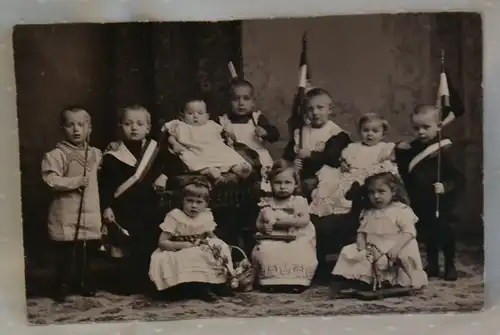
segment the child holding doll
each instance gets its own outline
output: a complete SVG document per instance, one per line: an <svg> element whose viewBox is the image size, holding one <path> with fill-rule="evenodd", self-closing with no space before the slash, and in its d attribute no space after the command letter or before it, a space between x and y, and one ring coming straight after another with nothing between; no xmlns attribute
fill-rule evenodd
<svg viewBox="0 0 500 335"><path fill-rule="evenodd" d="M98 188L97 173L102 154L100 150L89 145L88 140L91 130L91 118L88 112L80 107L69 107L62 110L60 120L63 133L65 139L57 144L53 150L45 154L41 166L41 172L43 180L53 192L53 199L50 207L48 219L48 229L50 238L53 242L56 258L55 270L56 274L55 301L62 302L70 292L71 270L76 266L79 294L86 296L95 296L95 289L89 269L89 264L92 260L92 249L96 251L101 237L101 219Z"/></svg>
<svg viewBox="0 0 500 335"><path fill-rule="evenodd" d="M261 286L271 288L283 288L299 293L309 286L316 270L317 262L315 246L316 242L315 229L310 221L308 204L305 198L296 194L299 186L299 178L294 166L288 162L281 160L274 164L269 174L272 190L272 197L262 199L260 205L261 209L256 224L260 234L258 238L262 240L257 244L252 253L253 261L256 265L258 273L258 281Z"/></svg>
<svg viewBox="0 0 500 335"><path fill-rule="evenodd" d="M158 201L154 186L164 186L168 177L162 173L162 159L155 160L143 179L132 184L124 190L123 185L135 174L148 143L147 137L151 129L151 115L144 107L136 105L124 108L121 112L119 120L119 128L121 135L121 140L110 146L104 155L100 176L101 204L105 226L112 246L111 253L118 264L119 273L115 278L123 278L117 281L119 293L125 295L142 292L148 282L147 273L150 254L154 250L159 233L158 224L161 220L158 210Z"/></svg>

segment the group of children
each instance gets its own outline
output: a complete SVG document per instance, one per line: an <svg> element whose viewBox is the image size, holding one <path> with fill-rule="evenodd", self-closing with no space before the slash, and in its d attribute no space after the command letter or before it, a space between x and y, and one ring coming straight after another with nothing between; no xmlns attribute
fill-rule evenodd
<svg viewBox="0 0 500 335"><path fill-rule="evenodd" d="M255 222L256 241L249 256L254 269L256 285L265 290L301 292L309 286L315 276L327 275L345 279L355 287L371 284L376 280L383 284L421 289L427 285L427 278L440 276L439 252L443 251L445 259L444 280L456 280L455 249L452 227L456 192L463 186L463 176L453 165L446 149L450 142L440 139L441 113L435 106L419 105L410 118L417 137L411 142L391 143L385 142L389 123L377 114L366 114L359 121L360 142L353 142L348 134L330 119L333 103L330 94L325 89L313 88L307 92L305 101L306 123L294 133L280 160L274 162L265 147L265 143L278 141L280 135L263 114L255 110L253 86L246 80L235 80L231 86L231 112L216 121L210 120L205 102L199 98L186 101L180 117L165 124L162 130L167 133L168 151L156 158L146 177L118 197L115 190L133 175L147 143L151 128L151 115L142 106L123 108L119 121L121 140L112 143L103 153L87 144L92 122L89 113L81 108L66 108L60 116L65 139L44 156L41 175L54 194L48 221L49 233L56 249L56 301L63 301L71 289L71 264L77 265L79 294L93 297L96 289L88 268L89 260L87 250L100 242L103 232L111 242L111 253L117 264L116 283L121 294L141 293L149 283L170 298L180 292L208 301L233 294L230 285L240 275L233 265L231 247L215 235L217 224L209 206L212 187L218 183L245 180L256 168L235 148L242 145L257 153L263 192ZM180 206L164 214L158 209L155 191L164 189L173 166L181 166L193 175L180 185ZM334 244L340 245L341 250L333 270L328 267L325 257ZM427 266L424 271L417 242L417 235L426 245Z"/></svg>

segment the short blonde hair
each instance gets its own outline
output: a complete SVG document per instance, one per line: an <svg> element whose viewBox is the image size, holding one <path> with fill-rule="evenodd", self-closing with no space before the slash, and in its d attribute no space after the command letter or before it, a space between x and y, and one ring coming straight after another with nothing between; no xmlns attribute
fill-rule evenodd
<svg viewBox="0 0 500 335"><path fill-rule="evenodd" d="M71 113L84 112L88 121L88 124L91 125L91 116L85 108L80 106L68 106L64 108L63 108L60 113L60 118L59 122L61 127L65 124L66 120L66 115L67 113Z"/></svg>
<svg viewBox="0 0 500 335"><path fill-rule="evenodd" d="M369 112L371 113L366 113L362 115L358 122L358 131L360 131L364 124L374 121L380 122L383 128L384 134L388 132L390 127L388 121L377 113Z"/></svg>
<svg viewBox="0 0 500 335"><path fill-rule="evenodd" d="M411 116L412 120L415 115L423 115L430 114L432 113L438 123L441 121L440 118L440 110L437 106L428 104L421 104L416 106Z"/></svg>
<svg viewBox="0 0 500 335"><path fill-rule="evenodd" d="M144 106L136 104L137 105L133 105L127 106L121 109L119 113L119 124L122 124L123 120L123 119L128 111L137 111L142 112L146 115L146 119L149 125L151 125L151 115L150 113Z"/></svg>

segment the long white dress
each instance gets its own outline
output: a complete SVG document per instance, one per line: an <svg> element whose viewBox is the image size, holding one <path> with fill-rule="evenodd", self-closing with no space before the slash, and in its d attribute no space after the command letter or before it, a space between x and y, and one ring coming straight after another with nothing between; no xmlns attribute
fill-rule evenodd
<svg viewBox="0 0 500 335"><path fill-rule="evenodd" d="M296 285L309 286L314 275L318 263L316 255L316 240L315 229L311 222L306 227L298 229L280 230L275 230L270 234L279 235L292 235L296 237L295 241L290 242L267 240L261 241L257 244L252 252L252 259L258 270L258 280L261 285ZM308 207L307 200L301 196L292 196L285 202L278 202L272 198L264 198L260 204L263 208L257 222L258 228L262 223L262 211L271 209L275 218L284 217L288 217L299 211L307 211Z"/></svg>
<svg viewBox="0 0 500 335"><path fill-rule="evenodd" d="M383 255L376 263L380 280L388 282L393 285L398 285L406 287L421 288L428 284L428 279L423 267L416 237L415 223L419 220L410 207L399 202L395 202L382 209L372 209L366 210L362 213L360 226L357 232L366 233L366 244L373 244L383 254L387 253L396 243L397 238L403 233L410 234L413 238L401 251L398 256L403 266L394 271L389 265L388 257ZM372 265L369 259L367 248L358 252L356 243L345 246L342 250L332 273L346 278L358 280L369 283L374 279Z"/></svg>
<svg viewBox="0 0 500 335"><path fill-rule="evenodd" d="M211 120L201 125L190 125L180 120L174 120L165 124L170 134L176 137L177 141L188 149L179 155L180 159L184 162L190 171L199 171L208 168L219 168L222 172L226 172L236 165L247 164L245 160L232 148L225 143L221 135L223 128L218 124Z"/></svg>
<svg viewBox="0 0 500 335"><path fill-rule="evenodd" d="M198 282L214 284L220 284L226 282L229 274L234 274L233 264L229 245L217 238L207 238L205 233L214 231L216 224L210 210L199 214L196 218L191 218L179 209L174 209L167 214L164 221L160 226L161 230L172 234L172 240L183 241L189 241L201 237L207 244L175 251L156 249L151 256L149 276L159 291L182 283L193 282ZM219 255L216 259L214 252Z"/></svg>
<svg viewBox="0 0 500 335"><path fill-rule="evenodd" d="M372 146L367 146L362 143L357 142L349 144L343 151L341 157L350 167L350 171L346 172L342 172L339 168L334 168L325 165L318 173L318 187L312 192L311 213L321 217L333 214L344 214L349 212L352 206L352 202L346 199L346 194L349 190L354 182L358 182L361 186L367 177L374 174L382 172L391 172L398 175L397 165L389 159L381 159L384 157L388 157L395 147L394 143L381 142Z"/></svg>

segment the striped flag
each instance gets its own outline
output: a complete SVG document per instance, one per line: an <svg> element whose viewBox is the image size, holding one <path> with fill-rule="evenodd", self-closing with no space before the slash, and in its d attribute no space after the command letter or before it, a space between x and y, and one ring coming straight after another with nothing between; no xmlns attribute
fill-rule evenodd
<svg viewBox="0 0 500 335"><path fill-rule="evenodd" d="M307 34L305 31L302 38L302 49L300 58L299 69L299 79L297 91L296 95L295 95L291 113L291 115L288 121L290 133L291 138L293 138L294 130L302 128L305 122L305 118L304 101L306 92L311 88L310 80L311 76L307 56Z"/></svg>
<svg viewBox="0 0 500 335"><path fill-rule="evenodd" d="M444 64L444 51L442 51L441 58L441 69L440 78L437 96L436 105L441 111L441 120L444 126L445 126L464 114L464 106L462 101L458 93L451 84L448 79Z"/></svg>

